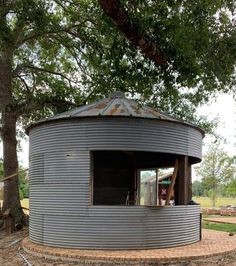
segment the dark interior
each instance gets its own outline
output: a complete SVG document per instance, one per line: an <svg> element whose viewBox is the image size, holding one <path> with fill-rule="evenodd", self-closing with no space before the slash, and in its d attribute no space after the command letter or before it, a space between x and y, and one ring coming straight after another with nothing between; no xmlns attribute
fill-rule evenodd
<svg viewBox="0 0 236 266"><path fill-rule="evenodd" d="M129 199L129 202L134 203L135 194L137 190L137 170L140 169L152 168L173 167L178 155L174 154L155 153L151 152L127 151L92 151L92 157L93 181L93 205L123 205L127 204L127 195Z"/></svg>
<svg viewBox="0 0 236 266"><path fill-rule="evenodd" d="M93 186L93 204L120 205L125 205L126 201L127 195L129 191L133 194L135 187L135 170L134 165L132 161L132 156L124 152L102 151L93 152L94 173Z"/></svg>

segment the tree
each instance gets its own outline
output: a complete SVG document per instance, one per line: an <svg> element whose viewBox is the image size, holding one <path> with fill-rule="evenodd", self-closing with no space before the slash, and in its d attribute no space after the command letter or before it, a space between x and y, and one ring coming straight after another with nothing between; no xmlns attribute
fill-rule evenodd
<svg viewBox="0 0 236 266"><path fill-rule="evenodd" d="M233 173L231 177L225 185L224 188L224 193L228 196L235 198L236 196L236 170L235 166L236 158L235 155L232 159Z"/></svg>
<svg viewBox="0 0 236 266"><path fill-rule="evenodd" d="M203 187L201 181L195 180L192 185L192 190L193 196L203 196Z"/></svg>
<svg viewBox="0 0 236 266"><path fill-rule="evenodd" d="M203 189L208 191L208 195L212 198L212 206L215 207L218 189L220 184L225 183L232 179L234 171L232 164L233 160L227 154L220 146L219 143L213 143L208 150L204 156L200 166L196 167L196 172L198 176L202 177L202 183Z"/></svg>
<svg viewBox="0 0 236 266"><path fill-rule="evenodd" d="M0 104L2 128L1 129L1 134L3 145L3 157L4 175L8 176L18 172L16 129L16 124L29 122L42 116L46 116L50 114L63 111L75 105L81 105L85 98L80 87L82 83L82 74L89 77L85 69L86 50L89 50L90 45L96 46L96 40L87 37L90 26L93 22L90 17L90 4L85 1L66 1L2 0L0 7ZM16 223L24 222L24 216L19 201L18 176L5 181L3 210L10 209Z"/></svg>
<svg viewBox="0 0 236 266"><path fill-rule="evenodd" d="M236 179L234 178L232 178L226 185L224 188L224 191L227 196L235 198L236 196Z"/></svg>
<svg viewBox="0 0 236 266"><path fill-rule="evenodd" d="M18 171L16 147L16 124L30 122L38 119L96 99L118 89L126 92L130 95L170 113L193 120L195 107L201 102L207 101L209 95L219 90L230 90L235 80L233 73L235 62L235 29L231 15L234 11L235 1L206 1L200 0L193 3L186 1L132 1L52 0L2 0L0 7L0 107L2 124L1 135L3 143L4 156L3 160L5 177ZM3 209L10 208L17 223L23 220L23 213L20 207L18 188L18 177L6 180Z"/></svg>
<svg viewBox="0 0 236 266"><path fill-rule="evenodd" d="M160 98L166 100L160 101L161 109L173 108L178 114L178 106L183 104L183 99L196 104L208 99L212 93L221 90L228 92L229 90L234 88L235 82L236 40L235 13L236 2L232 0L216 1L207 1L203 0L193 1L168 1L164 0L158 1L144 1L98 0L105 14L110 18L109 22L112 31L118 30L130 43L130 47L137 47L144 57L141 61L146 62L137 65L137 70L141 73L148 73L151 77L155 76L156 83L152 91L149 95L155 102L159 102ZM121 61L120 69L125 68L130 69L127 63L120 57ZM143 71L146 67L152 70Z"/></svg>

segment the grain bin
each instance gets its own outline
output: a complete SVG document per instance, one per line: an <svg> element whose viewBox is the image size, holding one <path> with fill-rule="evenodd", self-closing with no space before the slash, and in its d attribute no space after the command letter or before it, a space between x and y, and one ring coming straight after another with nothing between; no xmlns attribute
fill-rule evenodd
<svg viewBox="0 0 236 266"><path fill-rule="evenodd" d="M126 98L119 91L107 98L92 104L76 108L30 125L26 130L29 135L30 147L30 240L39 244L58 247L88 249L142 249L171 247L194 243L200 239L200 205L188 205L191 198L191 165L201 161L203 132L195 126L148 107L143 107L134 101ZM162 205L158 199L159 169L173 169L173 178L169 187L173 185L174 196L166 205ZM143 190L150 179L152 175L152 185L149 192ZM153 173L156 178L153 182Z"/></svg>

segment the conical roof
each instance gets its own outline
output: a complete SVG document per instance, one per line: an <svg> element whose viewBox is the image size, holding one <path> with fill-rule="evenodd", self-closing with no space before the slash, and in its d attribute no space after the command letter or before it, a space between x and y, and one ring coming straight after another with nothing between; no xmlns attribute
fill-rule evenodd
<svg viewBox="0 0 236 266"><path fill-rule="evenodd" d="M183 121L184 120L177 119L169 115L146 106L141 106L135 101L124 97L124 93L120 92L116 92L112 94L111 93L110 97L100 100L92 104L86 105L76 108L70 110L42 120L28 126L26 130L28 131L30 128L42 123L56 120L73 118L94 117L131 117L138 118L153 119L169 121L173 122L182 123L195 127L197 127L193 125L188 123Z"/></svg>

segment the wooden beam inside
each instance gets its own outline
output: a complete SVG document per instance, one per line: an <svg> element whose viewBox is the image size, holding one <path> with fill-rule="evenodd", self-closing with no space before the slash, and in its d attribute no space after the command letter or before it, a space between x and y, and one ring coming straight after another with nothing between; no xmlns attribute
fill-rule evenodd
<svg viewBox="0 0 236 266"><path fill-rule="evenodd" d="M191 186L191 182L189 174L190 174L189 169L189 163L188 156L183 156L179 157L179 167L177 176L176 180L175 191L176 192L175 199L175 204L178 205L187 205L189 201L189 194L190 190L189 186Z"/></svg>
<svg viewBox="0 0 236 266"><path fill-rule="evenodd" d="M171 178L171 184L169 186L166 199L165 205L169 205L171 197L175 183L176 178L178 171L179 166L179 162L177 158L175 162L174 170L173 174Z"/></svg>

